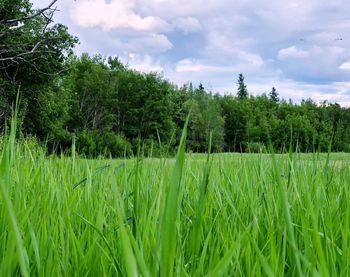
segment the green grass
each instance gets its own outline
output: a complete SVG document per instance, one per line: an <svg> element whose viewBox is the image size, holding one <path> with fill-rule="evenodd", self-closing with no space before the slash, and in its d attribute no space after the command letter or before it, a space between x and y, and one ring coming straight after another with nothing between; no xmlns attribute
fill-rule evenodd
<svg viewBox="0 0 350 277"><path fill-rule="evenodd" d="M291 155L245 154L184 154L184 143L179 148L177 158L169 159L89 160L78 157L48 156L40 149L27 142L16 143L11 135L0 147L0 276L112 276L271 276L350 276L350 270L350 220L350 194L349 190L350 172L350 154L295 154Z"/></svg>

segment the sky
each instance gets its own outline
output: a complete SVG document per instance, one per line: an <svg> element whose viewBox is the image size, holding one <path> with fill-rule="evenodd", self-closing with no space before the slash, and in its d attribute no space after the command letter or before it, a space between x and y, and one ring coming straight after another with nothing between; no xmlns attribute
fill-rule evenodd
<svg viewBox="0 0 350 277"><path fill-rule="evenodd" d="M171 82L181 85L191 81L195 85L202 83L206 89L223 94L232 94L236 93L238 73L243 73L249 92L255 95L269 92L275 86L281 97L298 102L302 99L311 98L318 103L324 100L339 103L343 106L350 106L350 6L348 0L227 0L62 0L58 0L55 20L69 27L70 33L79 37L80 43L75 50L78 55L84 52L106 56L117 56L130 67L144 72L157 71ZM52 0L33 0L34 7L44 7Z"/></svg>

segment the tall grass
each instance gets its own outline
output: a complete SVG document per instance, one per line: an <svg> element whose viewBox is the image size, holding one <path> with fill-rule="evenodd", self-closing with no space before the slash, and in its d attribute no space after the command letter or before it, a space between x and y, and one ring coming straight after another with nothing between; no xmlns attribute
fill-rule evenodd
<svg viewBox="0 0 350 277"><path fill-rule="evenodd" d="M140 276L350 276L350 229L349 154L307 154L294 153L282 155L254 154L185 154L185 131L175 159L140 158L117 160L90 160L75 156L48 156L39 148L34 148L25 141L15 142L15 128L2 142L0 158L0 276L22 275L27 276Z"/></svg>

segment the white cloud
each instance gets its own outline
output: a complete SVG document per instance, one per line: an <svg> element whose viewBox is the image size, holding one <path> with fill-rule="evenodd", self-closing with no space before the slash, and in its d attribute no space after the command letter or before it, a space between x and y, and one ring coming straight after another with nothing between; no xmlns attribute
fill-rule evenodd
<svg viewBox="0 0 350 277"><path fill-rule="evenodd" d="M230 2L229 0L220 0L222 1L214 0L206 0L204 4L202 0L190 0L192 1L184 0L139 0L140 9L148 12L152 12L160 16L181 17L201 15L205 15L219 10Z"/></svg>
<svg viewBox="0 0 350 277"><path fill-rule="evenodd" d="M136 2L133 0L112 0L108 3L104 0L82 0L74 2L71 11L71 16L73 21L81 27L100 27L105 30L109 30L117 28L129 28L138 31L168 31L171 27L166 21L158 17L148 16L143 17L134 12Z"/></svg>
<svg viewBox="0 0 350 277"><path fill-rule="evenodd" d="M255 54L242 51L239 51L236 55L239 63L229 61L225 63L214 63L209 59L193 59L189 58L181 60L176 64L176 72L186 72L209 73L215 73L232 74L240 72L243 70L247 70L251 71L252 69L256 70L260 68L264 65L264 62L260 56Z"/></svg>
<svg viewBox="0 0 350 277"><path fill-rule="evenodd" d="M180 61L179 61L176 66L176 71L180 73L186 72L207 73L224 73L237 70L237 67L231 66L220 66L208 65L204 64L199 61L197 61L190 59L185 59Z"/></svg>
<svg viewBox="0 0 350 277"><path fill-rule="evenodd" d="M264 65L264 61L263 60L259 55L243 51L239 51L237 55L238 55L239 59L245 64L249 64L251 66L256 67L260 67Z"/></svg>
<svg viewBox="0 0 350 277"><path fill-rule="evenodd" d="M278 58L281 60L296 59L305 58L309 56L309 53L306 51L297 49L297 47L293 46L279 50L278 54Z"/></svg>
<svg viewBox="0 0 350 277"><path fill-rule="evenodd" d="M342 65L338 68L342 70L350 71L350 61L349 61L347 62L346 62L342 64L340 64Z"/></svg>
<svg viewBox="0 0 350 277"><path fill-rule="evenodd" d="M153 52L152 49L157 49L157 53L162 52L169 50L174 46L172 44L166 36L162 34L150 34L143 37L138 37L131 39L130 43L136 48L140 48L141 47L145 49L148 49L149 52Z"/></svg>
<svg viewBox="0 0 350 277"><path fill-rule="evenodd" d="M178 17L180 18L176 18L172 23L172 24L174 27L184 31L186 34L199 31L203 28L202 27L200 23L196 18L192 17Z"/></svg>
<svg viewBox="0 0 350 277"><path fill-rule="evenodd" d="M161 66L159 61L155 61L151 56L147 55L142 56L138 54L131 53L127 58L123 58L122 60L129 65L130 68L147 73L152 72L163 72L164 68Z"/></svg>
<svg viewBox="0 0 350 277"><path fill-rule="evenodd" d="M350 59L350 50L343 47L324 45L320 46L315 45L301 49L294 47L279 50L278 57L280 61L279 65L282 70L285 77L299 81L314 83L325 83L345 81L349 80L350 77L349 72L340 67Z"/></svg>

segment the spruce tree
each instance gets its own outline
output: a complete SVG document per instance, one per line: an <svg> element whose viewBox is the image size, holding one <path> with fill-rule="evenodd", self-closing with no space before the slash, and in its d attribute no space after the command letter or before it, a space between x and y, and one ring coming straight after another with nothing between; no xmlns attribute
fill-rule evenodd
<svg viewBox="0 0 350 277"><path fill-rule="evenodd" d="M270 93L269 94L270 100L276 103L280 102L279 101L279 96L277 91L275 87L272 87L272 89Z"/></svg>
<svg viewBox="0 0 350 277"><path fill-rule="evenodd" d="M244 77L242 73L239 74L237 85L238 83L237 97L240 99L246 99L248 97L248 93L247 88L244 81Z"/></svg>

